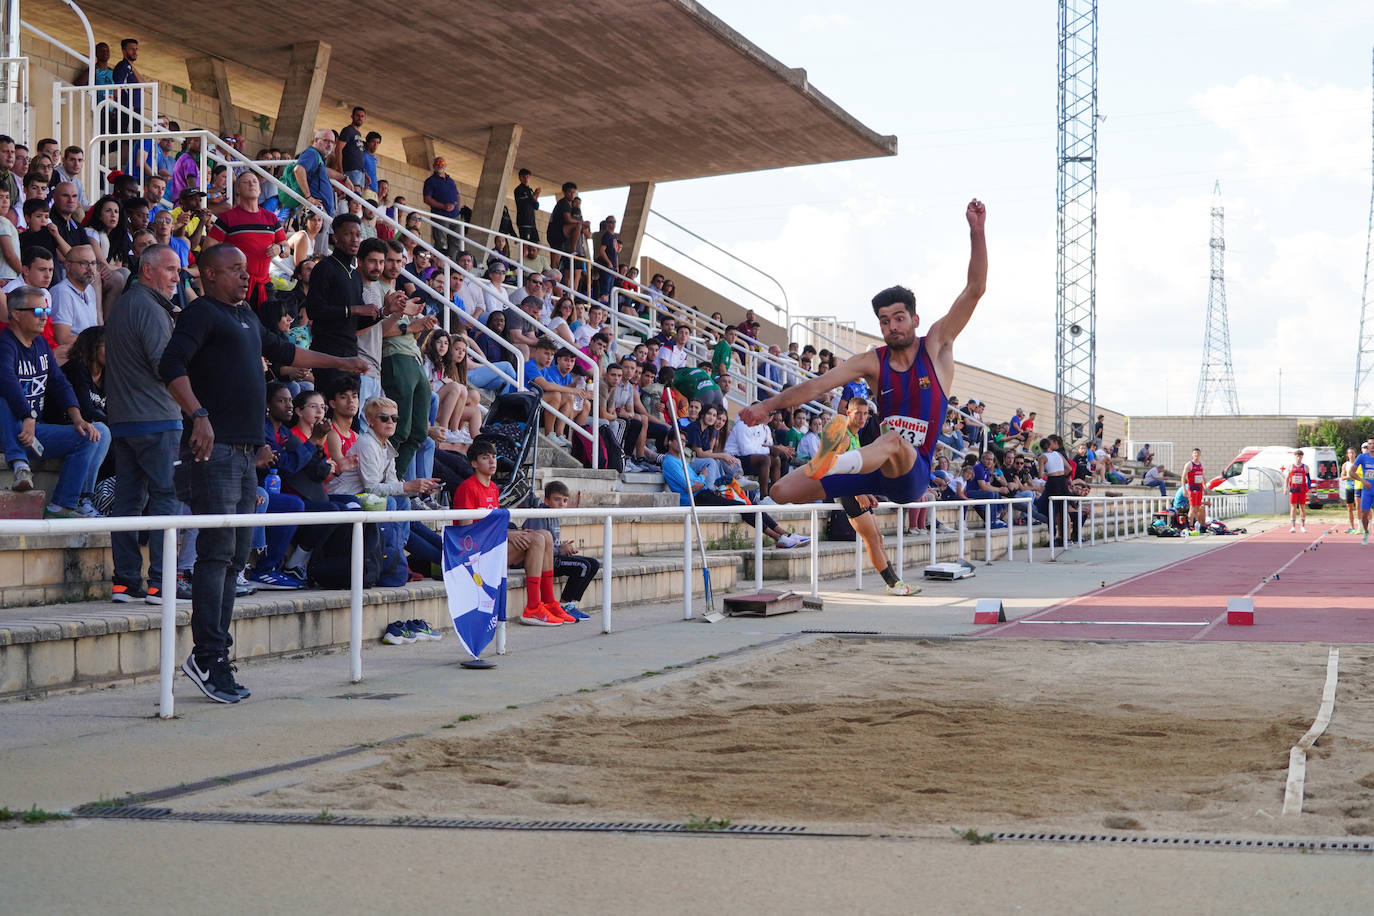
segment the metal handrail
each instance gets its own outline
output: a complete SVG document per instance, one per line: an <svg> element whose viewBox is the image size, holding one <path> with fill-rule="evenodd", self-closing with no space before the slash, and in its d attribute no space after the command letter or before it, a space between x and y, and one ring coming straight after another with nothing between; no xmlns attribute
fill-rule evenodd
<svg viewBox="0 0 1374 916"><path fill-rule="evenodd" d="M1090 513L1088 517L1089 547L1097 543L1097 531L1100 526L1104 543L1142 535L1146 533L1155 512L1170 508L1174 499L1164 496L1101 497L1068 495L1049 497L1050 552L1051 560L1058 559L1055 550L1055 529L1056 517L1060 517L1060 531L1069 531L1070 504L1074 503L1077 533L1074 546L1084 547L1083 505L1100 505L1115 507L1111 514ZM1211 508L1210 517L1218 520L1243 516L1246 511L1244 496L1215 494L1208 497ZM1122 507L1132 510L1123 515ZM1064 550L1068 550L1068 541L1066 537ZM1055 504L1059 504L1059 512L1055 511ZM1109 533L1109 521L1112 529Z"/></svg>
<svg viewBox="0 0 1374 916"><path fill-rule="evenodd" d="M378 220L395 227L397 233L413 240L448 268L445 274L446 304L451 307L452 292L449 277L454 271L471 280L479 279L476 275L464 269L407 228L399 221L386 215L384 209L371 203L339 182L331 180L331 184L337 193L343 194L366 210L370 210ZM598 469L600 430L600 410L601 368L594 361L580 360L590 366L592 385L588 396L591 401L591 415L590 430L584 430L574 420L544 403L543 409L566 422L569 429L589 442L591 469ZM526 315L525 319L545 334L556 337L555 333L535 317ZM446 319L445 330L449 327Z"/></svg>
<svg viewBox="0 0 1374 916"><path fill-rule="evenodd" d="M518 389L524 389L524 367L519 350L476 320L470 315L457 308L451 300L445 303L445 309L452 309L458 316L460 321L466 321L481 329L485 333L493 338L500 346L517 357L510 362L516 372L516 378L511 377L486 358L485 354L478 348L475 354L470 347L467 354L478 363L489 367L508 383L513 385ZM401 276L408 278L417 286L423 286L424 282L409 270L402 269ZM445 333L451 333L450 328L444 327Z"/></svg>
<svg viewBox="0 0 1374 916"><path fill-rule="evenodd" d="M760 275L774 283L778 288L785 303L780 307L736 281L723 277L737 287L744 290L784 314L784 320L790 322L790 302L785 288L777 278L691 230L661 213L651 208L650 214L660 219ZM720 276L719 273L689 255L685 255L697 263ZM653 239L666 247L673 248L660 239Z"/></svg>
<svg viewBox="0 0 1374 916"><path fill-rule="evenodd" d="M807 319L829 319L829 316L798 316L798 318L792 321L788 328L788 336L791 340L793 331L799 327L812 336L824 339L843 352L848 356L854 356L856 352L828 335L821 332L812 325L805 324ZM838 321L831 322L838 327Z"/></svg>
<svg viewBox="0 0 1374 916"><path fill-rule="evenodd" d="M314 512L112 517L93 519L7 520L6 532L18 535L67 535L103 532L162 531L164 557L176 556L176 535L179 530L350 524L352 537L350 594L349 653L350 682L362 681L363 573L363 524L398 522L473 522L486 517L491 510L447 510L427 511L362 511ZM698 507L695 514L708 517L755 514L755 582L762 584L762 514L809 516L811 533L810 570L812 595L818 595L819 562L818 547L820 505L743 505ZM539 518L603 518L603 583L610 581L614 562L613 520L640 521L646 516L644 508L580 508L562 509L507 509L512 520ZM162 602L159 642L159 718L172 718L175 712L172 684L176 669L177 601ZM692 517L687 507L665 507L651 510L656 518L684 520L683 619L693 619L692 584L694 566L691 531ZM901 504L882 502L879 509L935 509L965 506L969 503L944 501ZM611 588L602 587L602 633L612 633ZM164 595L176 594L176 563L164 563L161 585ZM938 533L933 511L927 515L933 560ZM982 506L1031 502L1025 497L978 501ZM505 628L503 622L496 629L497 654L505 653ZM898 525L897 562L900 570L904 526ZM1007 526L1008 560L1014 545L1014 530ZM1027 563L1034 563L1033 540L1027 537ZM987 558L991 558L991 530L986 530ZM964 533L959 531L959 556L964 556ZM861 544L855 562L862 557Z"/></svg>

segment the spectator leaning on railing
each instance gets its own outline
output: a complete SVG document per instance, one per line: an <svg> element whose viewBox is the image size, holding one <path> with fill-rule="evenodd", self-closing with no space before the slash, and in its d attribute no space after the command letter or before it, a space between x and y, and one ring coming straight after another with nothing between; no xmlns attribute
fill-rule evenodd
<svg viewBox="0 0 1374 916"><path fill-rule="evenodd" d="M159 362L158 373L193 426L183 438L181 457L186 474L192 512L204 515L253 513L257 496L256 460L264 444L263 407L266 401L262 357L279 364L357 373L365 368L360 357L342 357L298 349L284 337L264 327L244 303L249 284L245 255L231 245L215 245L203 251L200 260L201 280L205 293L182 313ZM192 628L194 647L182 670L207 697L219 703L235 703L249 694L235 679L228 655L232 642L230 631L238 574L247 562L252 530L209 527L199 531L192 589Z"/></svg>

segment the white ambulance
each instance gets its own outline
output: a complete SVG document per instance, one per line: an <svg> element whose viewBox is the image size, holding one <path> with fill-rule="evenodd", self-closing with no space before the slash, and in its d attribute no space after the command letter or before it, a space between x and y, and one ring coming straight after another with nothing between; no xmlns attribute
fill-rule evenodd
<svg viewBox="0 0 1374 916"><path fill-rule="evenodd" d="M1221 493L1242 494L1252 489L1283 489L1283 483L1294 461L1296 448L1282 446L1244 447L1222 473L1209 482L1209 488ZM1309 446L1302 449L1304 453L1303 460L1312 479L1312 487L1309 492L1309 509L1338 503L1340 499L1338 491L1339 463L1335 449L1330 447Z"/></svg>

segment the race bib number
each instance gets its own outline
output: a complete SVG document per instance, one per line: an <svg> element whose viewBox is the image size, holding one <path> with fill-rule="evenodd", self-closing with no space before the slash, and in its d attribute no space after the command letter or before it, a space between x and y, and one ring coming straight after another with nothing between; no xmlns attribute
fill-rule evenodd
<svg viewBox="0 0 1374 916"><path fill-rule="evenodd" d="M919 448L925 444L927 438L929 424L925 420L902 416L891 416L883 419L880 425L881 431L886 432L891 431L897 433L913 446Z"/></svg>

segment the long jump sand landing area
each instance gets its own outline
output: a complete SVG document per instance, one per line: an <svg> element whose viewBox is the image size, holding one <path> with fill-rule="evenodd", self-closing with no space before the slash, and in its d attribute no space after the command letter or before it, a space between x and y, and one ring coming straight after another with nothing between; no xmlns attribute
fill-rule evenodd
<svg viewBox="0 0 1374 916"><path fill-rule="evenodd" d="M1374 575L1370 575L1374 546L1362 547L1358 537L1336 532L1325 525L1312 525L1306 533L1288 533L1286 526L1236 540L1224 546L1122 581L1009 622L982 630L976 635L1107 640L1233 640L1263 642L1302 642L1351 643L1374 642ZM1253 597L1254 626L1233 626L1226 623L1228 598Z"/></svg>
<svg viewBox="0 0 1374 916"><path fill-rule="evenodd" d="M1280 817L1289 749L1310 726L1321 696L1328 653L1320 646L1139 644L1118 646L1072 642L866 640L828 637L738 661L672 672L579 699L487 716L379 751L379 758L339 762L173 801L180 810L329 812L333 816L621 820L684 822L692 815L758 824L802 824L817 830L948 834L949 827L1015 829L1051 824L1058 829L1344 836L1374 834L1374 699L1367 699L1372 650L1345 649L1336 717L1309 764L1307 810L1299 817Z"/></svg>

